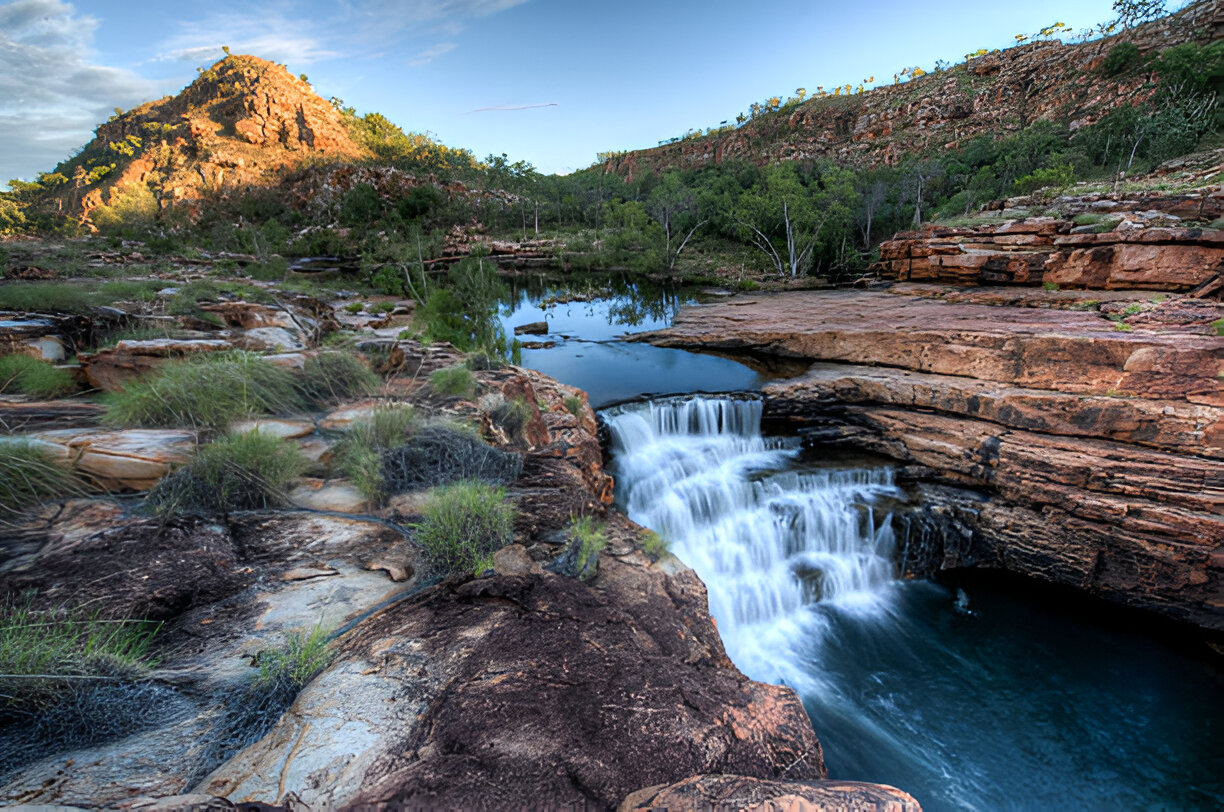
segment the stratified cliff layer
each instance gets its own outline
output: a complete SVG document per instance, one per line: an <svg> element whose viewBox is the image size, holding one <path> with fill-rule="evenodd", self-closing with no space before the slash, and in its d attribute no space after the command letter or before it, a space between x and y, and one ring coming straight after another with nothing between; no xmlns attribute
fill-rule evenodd
<svg viewBox="0 0 1224 812"><path fill-rule="evenodd" d="M1084 43L1036 42L973 58L962 64L907 83L879 87L864 93L811 99L795 107L760 116L731 131L609 157L604 170L632 178L646 170L689 169L736 159L761 164L800 159L832 159L843 165L874 166L894 164L906 156L956 147L977 136L1015 132L1040 119L1070 122L1073 129L1091 123L1118 106L1133 104L1152 92L1144 77L1108 78L1095 69L1119 40L1118 36ZM1224 33L1224 6L1217 0L1206 0L1170 17L1123 34L1145 52L1192 40L1209 41Z"/></svg>
<svg viewBox="0 0 1224 812"><path fill-rule="evenodd" d="M934 525L923 558L933 567L993 566L1068 585L1211 629L1224 630L1224 338L1216 335L1224 304L1167 293L1219 279L1219 257L1186 265L1185 250L1217 251L1211 238L1200 234L1169 243L1148 240L1171 258L1147 264L1146 285L1166 292L1052 290L901 284L877 291L821 291L749 296L683 310L672 328L637 337L664 346L771 354L816 361L805 375L766 386L767 414L820 429L815 435L894 457L913 481L947 486L929 498L946 502L956 527ZM1033 231L1020 222L1003 232L1024 235ZM932 245L948 239L935 233L927 237Z"/></svg>

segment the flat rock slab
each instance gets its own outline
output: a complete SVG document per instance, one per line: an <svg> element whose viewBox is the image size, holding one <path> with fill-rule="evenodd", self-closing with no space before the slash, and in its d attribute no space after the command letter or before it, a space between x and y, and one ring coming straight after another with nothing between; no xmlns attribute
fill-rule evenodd
<svg viewBox="0 0 1224 812"><path fill-rule="evenodd" d="M1213 336L1121 331L1095 313L957 303L863 291L810 291L756 295L682 309L672 328L632 335L631 339L668 347L726 349L853 364L887 366L1085 395L1116 395L1178 400L1224 408L1224 340Z"/></svg>
<svg viewBox="0 0 1224 812"><path fill-rule="evenodd" d="M57 455L69 462L97 486L105 490L143 491L152 487L174 467L188 462L196 450L197 438L193 432L180 430L137 429L108 431L99 431L95 429L63 429L34 433L32 437L61 447L64 451Z"/></svg>

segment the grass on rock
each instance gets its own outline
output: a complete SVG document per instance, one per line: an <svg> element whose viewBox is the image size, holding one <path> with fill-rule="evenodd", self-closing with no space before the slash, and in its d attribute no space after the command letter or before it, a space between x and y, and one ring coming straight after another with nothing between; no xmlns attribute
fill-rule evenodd
<svg viewBox="0 0 1224 812"><path fill-rule="evenodd" d="M0 357L0 393L14 393L41 398L55 398L74 392L77 387L70 373L47 362L24 354L14 354Z"/></svg>
<svg viewBox="0 0 1224 812"><path fill-rule="evenodd" d="M414 432L419 422L415 409L408 404L393 404L377 408L368 418L354 422L334 449L335 468L352 482L366 499L378 504L387 497L387 483L383 474L382 457L387 451L403 445Z"/></svg>
<svg viewBox="0 0 1224 812"><path fill-rule="evenodd" d="M416 539L424 549L427 560L434 569L447 573L472 573L479 568L483 570L493 553L510 543L513 537L514 508L507 498L504 488L472 482L461 482L437 488L430 496L423 509L424 520L416 526Z"/></svg>
<svg viewBox="0 0 1224 812"><path fill-rule="evenodd" d="M296 444L258 431L224 436L204 447L191 463L162 480L149 494L146 504L155 514L168 515L185 513L200 514L227 514L232 511L261 509L283 504L286 487L305 470L306 462Z"/></svg>
<svg viewBox="0 0 1224 812"><path fill-rule="evenodd" d="M35 441L16 438L0 438L0 524L13 519L19 514L36 506L43 500L69 495L78 489L78 484L71 472L61 465L47 448Z"/></svg>
<svg viewBox="0 0 1224 812"><path fill-rule="evenodd" d="M289 414L303 410L305 404L292 371L272 364L250 352L227 352L209 354L183 361L167 363L147 378L131 383L123 390L110 396L105 420L112 424L122 426L184 426L214 429L251 416L270 414Z"/></svg>
<svg viewBox="0 0 1224 812"><path fill-rule="evenodd" d="M378 390L381 380L358 356L342 351L327 351L308 358L298 378L297 388L306 400L315 403L335 402L368 395Z"/></svg>
<svg viewBox="0 0 1224 812"><path fill-rule="evenodd" d="M429 381L432 388L441 395L459 397L469 400L476 392L476 380L471 370L464 366L460 365L437 370L430 375Z"/></svg>

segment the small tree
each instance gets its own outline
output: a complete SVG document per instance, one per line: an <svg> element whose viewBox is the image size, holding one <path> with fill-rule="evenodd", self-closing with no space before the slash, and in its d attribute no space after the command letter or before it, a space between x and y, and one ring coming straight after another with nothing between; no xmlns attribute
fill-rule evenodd
<svg viewBox="0 0 1224 812"><path fill-rule="evenodd" d="M1115 0L1112 7L1117 16L1116 23L1125 29L1129 29L1148 21L1158 18L1166 13L1165 0Z"/></svg>

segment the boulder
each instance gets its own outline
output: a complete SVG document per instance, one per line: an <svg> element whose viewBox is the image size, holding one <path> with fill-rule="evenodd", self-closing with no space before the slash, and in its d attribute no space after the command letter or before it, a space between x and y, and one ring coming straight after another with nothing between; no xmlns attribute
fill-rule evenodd
<svg viewBox="0 0 1224 812"><path fill-rule="evenodd" d="M135 429L108 431L92 429L61 429L37 432L30 436L61 448L57 454L67 461L90 482L103 490L114 491L143 491L151 488L175 467L189 461L196 450L197 438L193 432L181 430Z"/></svg>
<svg viewBox="0 0 1224 812"><path fill-rule="evenodd" d="M180 359L199 354L231 350L235 347L230 341L219 339L167 339L160 339L119 341L114 347L78 355L89 385L104 391L120 391L126 383L148 374L170 359Z"/></svg>
<svg viewBox="0 0 1224 812"><path fill-rule="evenodd" d="M660 810L732 809L744 812L825 812L832 809L841 812L921 812L921 806L908 794L890 786L849 781L798 781L770 780L734 775L699 775L670 785L650 787L630 794L617 808L617 812L654 812Z"/></svg>

